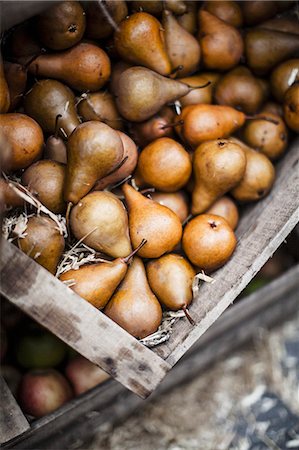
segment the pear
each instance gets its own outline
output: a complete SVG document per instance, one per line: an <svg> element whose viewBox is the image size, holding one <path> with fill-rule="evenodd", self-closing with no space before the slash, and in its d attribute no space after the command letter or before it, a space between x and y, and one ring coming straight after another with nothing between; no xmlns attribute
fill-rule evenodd
<svg viewBox="0 0 299 450"><path fill-rule="evenodd" d="M129 235L127 212L122 203L114 194L104 191L97 191L90 193L80 200L78 204L72 208L70 216L70 228L74 235L78 239L83 239L84 243L94 249L116 258L126 256L132 251ZM138 246L142 238L139 237Z"/></svg>
<svg viewBox="0 0 299 450"><path fill-rule="evenodd" d="M18 239L18 245L21 250L43 267L53 274L55 274L59 261L63 253L65 245L64 237L60 233L55 222L50 218L42 216L31 216L28 220L25 237Z"/></svg>
<svg viewBox="0 0 299 450"><path fill-rule="evenodd" d="M170 75L172 68L164 43L162 26L156 18L145 12L137 12L125 18L120 24L114 35L114 41L117 52L121 58L130 63L144 66L162 75Z"/></svg>
<svg viewBox="0 0 299 450"><path fill-rule="evenodd" d="M40 160L26 169L22 176L22 183L36 196L38 200L50 210L56 214L60 214L64 213L66 206L63 196L63 189L65 178L65 165L55 161L45 160Z"/></svg>
<svg viewBox="0 0 299 450"><path fill-rule="evenodd" d="M257 201L267 195L272 187L275 179L275 168L267 156L252 149L237 139L232 139L241 146L245 153L246 157L246 169L243 177L239 184L230 192L236 200L240 202L244 202Z"/></svg>
<svg viewBox="0 0 299 450"><path fill-rule="evenodd" d="M143 240L142 243L132 252L126 258L118 258L113 261L102 262L97 264L87 265L82 266L75 270L73 269L62 274L59 279L64 282L66 281L71 282L70 288L79 295L97 308L102 309L104 308L120 283L123 279L128 269L128 265L131 261L134 255L145 242Z"/></svg>
<svg viewBox="0 0 299 450"><path fill-rule="evenodd" d="M299 82L299 58L285 61L279 65L272 71L270 81L271 87L271 91L273 95L278 102L282 103L284 98L285 93L289 88L292 85L296 82Z"/></svg>
<svg viewBox="0 0 299 450"><path fill-rule="evenodd" d="M26 66L16 63L4 61L4 70L9 92L10 101L9 112L14 111L21 101L23 96L25 92L27 81L27 70Z"/></svg>
<svg viewBox="0 0 299 450"><path fill-rule="evenodd" d="M112 65L111 74L109 82L109 87L110 91L114 94L116 91L119 83L119 79L121 75L125 70L126 70L133 66L125 61L119 60Z"/></svg>
<svg viewBox="0 0 299 450"><path fill-rule="evenodd" d="M136 167L138 159L138 151L135 143L129 136L122 132L118 130L117 132L122 142L124 150L123 157L123 163L119 167L119 168L109 175L108 175L97 181L94 187L94 190L102 190L109 186L109 185L113 185L125 179L131 175L134 171Z"/></svg>
<svg viewBox="0 0 299 450"><path fill-rule="evenodd" d="M23 206L24 202L24 201L13 189L10 185L9 180L3 179L5 178L0 177L0 213L8 209Z"/></svg>
<svg viewBox="0 0 299 450"><path fill-rule="evenodd" d="M18 25L14 28L9 31L8 40L8 54L17 59L20 64L25 63L31 59L33 55L37 55L41 53L42 46L34 35L34 19L30 19Z"/></svg>
<svg viewBox="0 0 299 450"><path fill-rule="evenodd" d="M257 112L265 101L265 93L259 79L255 78L247 68L241 66L235 68L221 77L216 86L214 96L217 104L231 106L248 114L253 114Z"/></svg>
<svg viewBox="0 0 299 450"><path fill-rule="evenodd" d="M117 110L114 98L108 91L104 91L102 92L97 92L88 94L79 102L77 110L83 121L97 120L101 121L105 123L111 127L117 130L123 130L123 120L120 116Z"/></svg>
<svg viewBox="0 0 299 450"><path fill-rule="evenodd" d="M261 152L273 161L278 158L286 151L288 143L288 132L285 124L282 118L276 115L267 112L266 116L277 123L271 123L270 121L258 118L247 122L242 131L243 140L251 147Z"/></svg>
<svg viewBox="0 0 299 450"><path fill-rule="evenodd" d="M168 309L175 311L183 309L188 319L193 322L188 313L187 309L191 302L193 297L192 289L192 285L196 272L188 261L182 256L174 254L167 254L169 255L164 255L158 259L149 262L146 268L147 276L150 287L161 303Z"/></svg>
<svg viewBox="0 0 299 450"><path fill-rule="evenodd" d="M91 190L97 181L107 175L121 162L123 155L123 145L120 137L118 133L107 125L101 122L95 121L89 121L78 126L69 138L67 143L68 159L65 187L65 201L75 204Z"/></svg>
<svg viewBox="0 0 299 450"><path fill-rule="evenodd" d="M9 110L10 104L10 94L9 90L4 71L4 68L2 58L0 54L0 112L1 114L5 113Z"/></svg>
<svg viewBox="0 0 299 450"><path fill-rule="evenodd" d="M86 22L85 18L85 14L83 9L79 2L75 1L62 1L54 4L36 18L36 26L38 37L41 43L52 50L62 50L67 49L78 43L82 39L85 29Z"/></svg>
<svg viewBox="0 0 299 450"><path fill-rule="evenodd" d="M228 0L206 0L203 5L203 9L213 15L217 17L223 21L237 28L241 27L243 23L243 18L242 11L240 7L237 2Z"/></svg>
<svg viewBox="0 0 299 450"><path fill-rule="evenodd" d="M142 261L139 257L135 257L127 272L125 277L118 289L106 306L104 311L106 315L133 336L137 338L143 338L155 332L161 323L162 319L162 309L155 295L151 290L147 280L145 269Z"/></svg>
<svg viewBox="0 0 299 450"><path fill-rule="evenodd" d="M239 31L234 27L215 16L204 10L199 10L199 42L201 47L203 64L208 69L223 71L229 70L238 64L244 51L244 46L242 37Z"/></svg>
<svg viewBox="0 0 299 450"><path fill-rule="evenodd" d="M261 112L264 113L269 113L282 117L283 115L283 110L281 105L277 103L272 101L269 101L265 103Z"/></svg>
<svg viewBox="0 0 299 450"><path fill-rule="evenodd" d="M151 199L160 204L169 208L178 216L182 223L186 220L189 214L189 209L188 200L187 196L184 191L172 192L159 192L157 191L151 194Z"/></svg>
<svg viewBox="0 0 299 450"><path fill-rule="evenodd" d="M121 21L127 16L128 12L126 1L120 0L107 0L104 2L84 1L83 3L86 13L87 24L86 25L86 33L89 39L100 39L109 37L113 32Z"/></svg>
<svg viewBox="0 0 299 450"><path fill-rule="evenodd" d="M245 122L246 117L244 114L229 106L219 105L208 105L201 104L197 105L189 105L182 109L181 115L177 118L183 122L182 126L177 126L176 129L179 133L192 147L196 147L203 142L219 138L224 138L228 137L238 129L242 127Z"/></svg>
<svg viewBox="0 0 299 450"><path fill-rule="evenodd" d="M167 103L169 103L187 94L192 89L184 83L164 77L153 71L145 68L136 66L125 70L120 76L118 86L115 92L117 106L120 113L125 119L134 122L141 122L146 120L156 113Z"/></svg>
<svg viewBox="0 0 299 450"><path fill-rule="evenodd" d="M276 15L278 9L277 4L279 2L273 1L264 1L255 0L248 2L242 2L241 5L243 16L247 25L255 25Z"/></svg>
<svg viewBox="0 0 299 450"><path fill-rule="evenodd" d="M187 10L187 3L186 1L176 0L165 0L165 3L166 9L170 11L176 15L184 15Z"/></svg>
<svg viewBox="0 0 299 450"><path fill-rule="evenodd" d="M289 33L299 34L298 21L297 17L295 15L293 16L278 16L272 19L266 21L259 24L259 27L266 29L274 30ZM288 2L283 2L286 3Z"/></svg>
<svg viewBox="0 0 299 450"><path fill-rule="evenodd" d="M192 214L194 215L202 213L208 209L217 199L229 191L241 181L245 173L246 167L246 156L244 151L240 145L229 140L221 139L206 142L200 145L195 151L193 161L193 167L195 179L195 185L192 194Z"/></svg>
<svg viewBox="0 0 299 450"><path fill-rule="evenodd" d="M287 124L291 129L297 133L299 133L299 83L295 83L287 90L284 96L284 100L283 107L284 118Z"/></svg>
<svg viewBox="0 0 299 450"><path fill-rule="evenodd" d="M183 67L179 72L180 77L185 76L197 70L199 66L201 53L200 46L196 38L182 27L170 11L164 9L162 17L162 23L164 30L165 42L166 48L171 64L174 69L181 65Z"/></svg>
<svg viewBox="0 0 299 450"><path fill-rule="evenodd" d="M210 72L202 72L204 73L197 74L187 77L179 79L183 82L192 87L195 87L209 82L211 83L204 88L200 89L195 89L191 91L186 95L180 98L180 102L182 107L193 104L211 104L213 100L213 93L216 84L220 76L220 74Z"/></svg>
<svg viewBox="0 0 299 450"><path fill-rule="evenodd" d="M63 82L72 88L81 91L89 90L90 91L97 91L106 84L110 76L111 70L109 57L101 48L94 44L86 42L82 42L69 49L58 53L46 54L38 56L29 66L29 72L38 77L54 78Z"/></svg>
<svg viewBox="0 0 299 450"><path fill-rule="evenodd" d="M44 139L42 130L36 121L30 117L24 114L14 113L8 113L0 115L0 124L1 136L4 140L4 142L1 141L1 153L6 152L7 157L2 161L2 170L9 172L26 168L41 157L43 148Z"/></svg>
<svg viewBox="0 0 299 450"><path fill-rule="evenodd" d="M25 112L36 120L41 126L44 132L55 134L57 115L61 115L60 122L59 124L62 136L69 136L80 123L75 110L75 97L73 93L69 88L58 81L49 79L44 79L35 83L30 91L26 95L24 101Z"/></svg>
<svg viewBox="0 0 299 450"><path fill-rule="evenodd" d="M299 35L272 30L258 28L254 28L247 31L245 38L245 45L247 64L257 75L265 75L281 62L296 55L299 50Z"/></svg>
<svg viewBox="0 0 299 450"><path fill-rule="evenodd" d="M189 221L185 228L182 241L184 250L191 263L203 270L207 272L211 272L224 265L229 259L233 253L237 244L237 240L233 231L225 219L219 216L210 214L202 214Z"/></svg>
<svg viewBox="0 0 299 450"><path fill-rule="evenodd" d="M220 216L226 220L233 230L237 227L239 220L239 215L238 208L235 202L231 198L227 196L223 196L216 201L206 212L206 214L211 214L215 215Z"/></svg>
<svg viewBox="0 0 299 450"><path fill-rule="evenodd" d="M192 169L192 165L189 155L181 144L172 139L167 137L163 137L154 141L144 148L139 157L137 168L137 178L139 174L146 184L148 184L161 191L168 192L172 192L180 190L188 181L190 177Z"/></svg>
<svg viewBox="0 0 299 450"><path fill-rule="evenodd" d="M188 0L190 1L186 2L185 3L186 7L186 11L183 15L177 16L177 20L180 25L187 31L192 34L196 34L195 33L197 29L197 1Z"/></svg>
<svg viewBox="0 0 299 450"><path fill-rule="evenodd" d="M143 148L144 147L156 139L163 137L173 137L174 133L173 128L173 123L175 119L176 115L172 108L164 106L160 111L146 121L138 123L133 123L129 124L129 132L131 136L137 145Z"/></svg>
<svg viewBox="0 0 299 450"><path fill-rule="evenodd" d="M159 0L132 0L131 2L133 11L138 11L142 10L154 15L159 15L164 8L170 11L177 15L182 15L187 11L187 7L186 2L179 0L167 0L163 1Z"/></svg>
<svg viewBox="0 0 299 450"><path fill-rule="evenodd" d="M145 197L128 184L125 184L122 188L129 213L129 227L132 244L135 248L140 242L140 239L146 239L147 243L139 250L138 254L144 258L156 258L167 252L173 250L180 240L182 235L182 225L177 215L168 208L157 203L150 199Z"/></svg>
<svg viewBox="0 0 299 450"><path fill-rule="evenodd" d="M55 131L53 135L49 136L46 142L45 147L44 154L44 158L56 161L65 164L67 163L67 150L66 145L63 139L58 135L59 131L59 126L60 120L62 116L59 113L56 117Z"/></svg>

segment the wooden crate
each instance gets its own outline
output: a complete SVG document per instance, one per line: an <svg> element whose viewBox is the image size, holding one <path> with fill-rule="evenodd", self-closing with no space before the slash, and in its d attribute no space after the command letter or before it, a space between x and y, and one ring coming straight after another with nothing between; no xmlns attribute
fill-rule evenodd
<svg viewBox="0 0 299 450"><path fill-rule="evenodd" d="M0 421L0 431L2 447L6 449L28 449L39 448L57 450L64 448L82 449L85 442L103 425L111 427L115 424L126 419L135 409L144 407L145 401L111 379L74 399L52 413L29 424L25 419L4 383L2 389L6 391L1 395L2 403L11 412L10 416L6 415L4 421ZM210 365L254 337L258 330L268 328L290 317L299 311L298 297L299 279L299 263L269 284L241 300L226 311L212 326L198 342L193 346L176 366L166 377L156 391L148 400L148 402L176 386L189 381Z"/></svg>
<svg viewBox="0 0 299 450"><path fill-rule="evenodd" d="M234 300L264 264L290 232L299 220L299 139L297 138L290 147L287 153L277 166L277 177L270 195L256 204L249 207L244 212L237 231L238 246L231 260L222 268L213 274L216 283L203 285L190 308L190 312L197 325L193 326L186 320L182 319L175 324L170 340L152 349L146 347L98 310L80 297L13 245L2 239L1 258L1 293L22 310L55 334L78 352L99 366L125 386L143 398L147 397L159 384L165 375Z"/></svg>

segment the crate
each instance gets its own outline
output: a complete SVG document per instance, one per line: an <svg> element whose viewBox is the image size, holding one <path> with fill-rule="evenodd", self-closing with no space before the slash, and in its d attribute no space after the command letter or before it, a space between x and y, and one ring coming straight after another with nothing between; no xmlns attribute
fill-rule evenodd
<svg viewBox="0 0 299 450"><path fill-rule="evenodd" d="M80 297L13 245L2 239L1 274L1 293L22 310L92 362L98 365L125 386L143 398L147 397L159 384L166 374L184 354L206 331L221 314L234 300L273 253L294 227L299 220L299 139L297 138L290 147L287 153L277 166L277 178L270 194L260 202L249 207L244 211L237 231L238 243L237 248L232 258L225 266L214 273L215 283L202 285L190 308L190 312L196 323L194 327L186 320L179 320L174 326L172 335L168 341L152 349L146 347L102 313Z"/></svg>
<svg viewBox="0 0 299 450"><path fill-rule="evenodd" d="M6 414L3 425L0 418L1 447L5 449L28 449L39 448L57 450L64 448L82 449L84 444L101 426L110 427L124 420L137 409L144 407L145 401L138 397L118 383L111 379L74 399L52 413L29 424L24 418L11 395L6 388L6 407L12 412L10 422ZM267 329L299 312L298 298L299 278L299 267L298 263L269 284L241 300L226 311L188 352L164 380L148 401L185 382L189 381L210 365L254 337L259 329ZM3 405L4 395L1 395Z"/></svg>

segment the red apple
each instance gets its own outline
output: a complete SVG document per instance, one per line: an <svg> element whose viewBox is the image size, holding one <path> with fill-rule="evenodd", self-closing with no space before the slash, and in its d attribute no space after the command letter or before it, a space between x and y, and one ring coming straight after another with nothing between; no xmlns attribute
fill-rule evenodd
<svg viewBox="0 0 299 450"><path fill-rule="evenodd" d="M69 361L65 369L65 373L72 385L75 393L77 395L87 391L92 388L110 378L110 375L88 360L79 355Z"/></svg>

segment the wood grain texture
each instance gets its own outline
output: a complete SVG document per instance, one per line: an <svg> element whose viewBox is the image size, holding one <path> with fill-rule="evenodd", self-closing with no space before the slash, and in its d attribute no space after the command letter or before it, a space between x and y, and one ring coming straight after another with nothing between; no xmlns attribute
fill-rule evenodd
<svg viewBox="0 0 299 450"><path fill-rule="evenodd" d="M0 410L0 442L1 444L23 433L31 427L23 414L20 408L6 383L2 376L0 376L0 397L1 401Z"/></svg>
<svg viewBox="0 0 299 450"><path fill-rule="evenodd" d="M1 243L1 293L22 310L44 326L77 351L99 366L124 385L143 398L147 397L159 383L171 366L140 343L101 312L79 296L13 245L3 239Z"/></svg>
<svg viewBox="0 0 299 450"><path fill-rule="evenodd" d="M213 278L217 281L213 284L205 284L200 288L198 297L193 302L189 310L197 325L193 327L185 320L181 320L176 323L173 333L169 341L153 349L160 356L173 366L184 354L206 331L210 327L246 286L284 240L299 221L299 139L297 139L277 167L277 177L270 195L256 204L248 208L241 220L237 231L238 243L237 248L232 258L224 267L213 273Z"/></svg>
<svg viewBox="0 0 299 450"><path fill-rule="evenodd" d="M151 400L173 388L191 380L210 365L214 363L255 336L257 330L268 328L286 319L298 311L299 264L266 286L241 300L226 311L184 356L178 364L170 371L154 393L146 402ZM120 421L124 420L134 411L145 406L145 402L122 386L111 379L69 402L54 412L34 422L29 430L21 436L6 444L3 448L33 449L38 448L57 450L64 448L84 448L84 442L103 425L111 427ZM53 430L55 430L55 439L53 439Z"/></svg>

